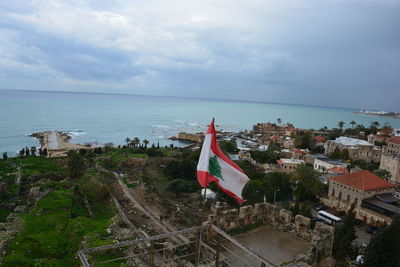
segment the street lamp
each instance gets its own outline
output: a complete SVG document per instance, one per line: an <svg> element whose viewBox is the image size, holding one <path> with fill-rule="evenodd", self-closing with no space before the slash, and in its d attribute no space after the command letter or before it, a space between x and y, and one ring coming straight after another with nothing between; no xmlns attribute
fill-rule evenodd
<svg viewBox="0 0 400 267"><path fill-rule="evenodd" d="M274 205L276 202L276 193L280 191L281 190L277 189L274 191Z"/></svg>

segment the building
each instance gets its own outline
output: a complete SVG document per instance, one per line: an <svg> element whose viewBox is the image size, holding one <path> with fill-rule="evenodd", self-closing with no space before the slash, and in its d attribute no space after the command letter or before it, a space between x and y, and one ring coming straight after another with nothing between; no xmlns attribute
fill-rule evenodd
<svg viewBox="0 0 400 267"><path fill-rule="evenodd" d="M311 154L306 156L306 162L312 165L313 165L314 169L322 173L333 173L337 174L348 173L347 169L348 163L344 162L345 161L335 159L331 159L325 155L321 154Z"/></svg>
<svg viewBox="0 0 400 267"><path fill-rule="evenodd" d="M325 144L325 154L328 155L332 154L336 149L342 152L347 149L349 156L349 158L353 160L362 160L368 162L379 163L381 158L381 149L378 147L364 140L346 137L342 136L337 138L334 140L328 140Z"/></svg>
<svg viewBox="0 0 400 267"><path fill-rule="evenodd" d="M400 136L396 136L389 139L386 146L383 146L382 156L381 157L380 168L389 171L391 174L391 181L397 184L400 184Z"/></svg>
<svg viewBox="0 0 400 267"><path fill-rule="evenodd" d="M313 139L313 140L312 144L314 148L318 147L322 147L323 148L326 141L325 137L321 136L315 136Z"/></svg>
<svg viewBox="0 0 400 267"><path fill-rule="evenodd" d="M285 172L291 172L295 170L300 164L304 164L305 162L304 160L294 159L284 158L279 159L281 160L277 160L277 164L278 164L280 169Z"/></svg>
<svg viewBox="0 0 400 267"><path fill-rule="evenodd" d="M362 205L363 208L371 210L382 214L389 217L393 217L400 214L400 199L394 196L393 193L387 193L389 194L385 194L377 195L373 197L363 200Z"/></svg>
<svg viewBox="0 0 400 267"><path fill-rule="evenodd" d="M258 134L264 134L281 135L285 135L287 130L289 130L289 131L294 129L293 125L289 123L282 125L281 126L274 123L257 123L257 124L253 126L253 133Z"/></svg>
<svg viewBox="0 0 400 267"><path fill-rule="evenodd" d="M377 145L381 145L385 143L387 139L387 135L386 135L382 133L378 132L377 134L369 134L367 138L369 143Z"/></svg>
<svg viewBox="0 0 400 267"><path fill-rule="evenodd" d="M359 207L361 206L362 200L367 199L379 194L391 193L395 191L395 185L391 183L386 181L378 176L367 170L364 170L355 172L334 177L329 179L329 188L328 195L329 199L334 200L336 208L343 209L347 209L351 204L355 203Z"/></svg>

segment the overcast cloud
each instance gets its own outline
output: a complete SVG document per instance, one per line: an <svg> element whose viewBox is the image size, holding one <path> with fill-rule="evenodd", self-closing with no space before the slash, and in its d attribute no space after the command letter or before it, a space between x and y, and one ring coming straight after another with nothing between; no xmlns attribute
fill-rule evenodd
<svg viewBox="0 0 400 267"><path fill-rule="evenodd" d="M54 90L204 97L363 108L387 109L400 111L400 0L328 0L324 1L268 0L218 0L194 1L190 0L108 1L73 0L65 1L53 0L17 1L0 1L0 89Z"/></svg>

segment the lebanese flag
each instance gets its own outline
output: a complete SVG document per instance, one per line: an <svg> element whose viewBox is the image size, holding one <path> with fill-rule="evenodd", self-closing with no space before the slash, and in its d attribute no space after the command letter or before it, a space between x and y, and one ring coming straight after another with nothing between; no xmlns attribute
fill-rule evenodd
<svg viewBox="0 0 400 267"><path fill-rule="evenodd" d="M243 188L249 179L244 173L239 166L238 166L223 153L220 148L217 141L215 128L213 119L209 127L205 137L197 167L197 177L199 182L202 187L206 187L209 183L214 182L218 185L219 188L227 194L235 198L239 204L245 201L241 196Z"/></svg>

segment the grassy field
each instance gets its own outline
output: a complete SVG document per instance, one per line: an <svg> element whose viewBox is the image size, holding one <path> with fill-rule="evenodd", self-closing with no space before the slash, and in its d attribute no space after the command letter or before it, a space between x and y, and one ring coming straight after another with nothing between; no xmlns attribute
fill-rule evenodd
<svg viewBox="0 0 400 267"><path fill-rule="evenodd" d="M86 177L81 179L74 188L70 183L60 183L58 187L44 198L38 202L36 207L29 213L22 215L23 223L23 230L8 248L8 254L5 260L5 265L14 266L31 266L38 264L41 266L75 266L79 263L76 258L77 252L81 247L81 242L84 241L89 246L95 246L113 243L111 242L106 231L110 219L115 213L107 197L99 186L94 183L90 191L85 191L89 189L88 184L90 180ZM84 204L81 196L87 196L93 212L93 217L89 216ZM75 187L80 189L81 195L77 195Z"/></svg>
<svg viewBox="0 0 400 267"><path fill-rule="evenodd" d="M0 222L4 221L11 210L4 204L18 200L21 204L25 201L24 196L17 195L14 182L15 174L10 178L10 173L16 172L20 168L23 180L27 182L27 190L40 180L40 188L44 190L49 189L51 190L45 197L38 201L36 206L30 212L21 214L22 224L22 229L18 236L10 243L6 250L7 253L3 262L5 266L76 266L80 264L77 258L77 251L83 246L82 241L87 246L96 246L113 243L106 230L115 212L107 192L101 182L101 173L90 172L76 180L67 179L65 164L55 164L65 161L36 157L28 157L26 158L10 158L6 161L0 161L0 168L1 182L7 182L7 193L0 204ZM91 208L92 216L88 211L84 202L86 198ZM110 256L106 254L101 257L106 258Z"/></svg>

